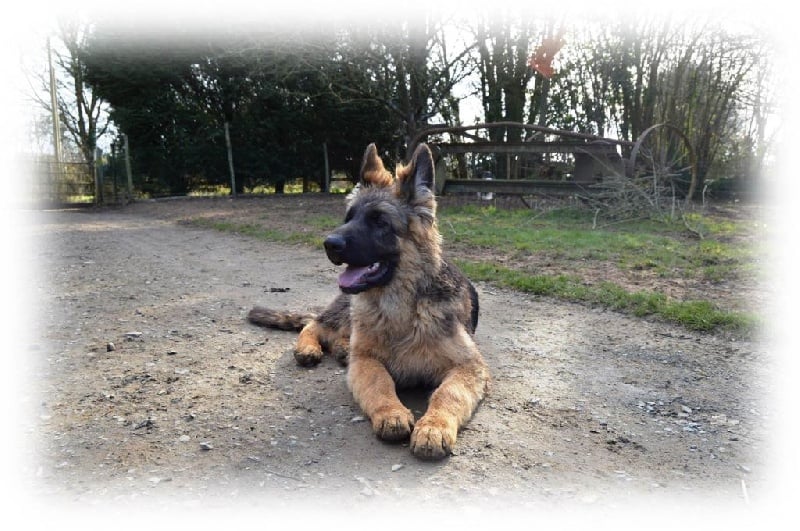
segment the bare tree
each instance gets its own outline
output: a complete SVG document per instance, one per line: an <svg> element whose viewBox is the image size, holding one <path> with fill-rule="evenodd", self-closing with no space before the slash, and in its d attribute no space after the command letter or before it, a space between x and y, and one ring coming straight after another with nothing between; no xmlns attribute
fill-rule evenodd
<svg viewBox="0 0 800 531"><path fill-rule="evenodd" d="M528 64L532 51L532 46L547 30L535 20L510 12L494 13L476 21L475 32L478 49L478 61L477 68L481 82L481 93L487 122L502 121L525 122L527 89L535 74ZM490 135L494 141L506 140L513 141L520 141L523 133L520 128L498 129ZM532 114L536 114L537 109L528 109Z"/></svg>
<svg viewBox="0 0 800 531"><path fill-rule="evenodd" d="M477 45L476 70L479 77L480 91L486 122L504 122L533 123L537 113L540 118L540 125L544 125L544 111L549 81L530 67L529 62L535 45L553 33L553 26L550 20L531 18L527 13L510 10L488 13L475 21L473 29ZM509 126L489 130L489 139L494 142L519 142L523 140L523 128ZM495 161L498 175L519 175L519 158L499 157ZM535 75L536 82L534 91L528 89Z"/></svg>
<svg viewBox="0 0 800 531"><path fill-rule="evenodd" d="M430 125L430 120L439 114L445 120L454 118L452 89L469 74L469 69L464 66L473 44L463 43L455 50L447 49L447 38L437 17L425 15L398 21L386 26L353 27L342 31L335 58L329 67L330 88L343 100L349 101L361 99L378 102L403 125L398 134L407 151L411 147L412 139Z"/></svg>
<svg viewBox="0 0 800 531"><path fill-rule="evenodd" d="M98 139L108 131L110 125L107 105L93 93L84 78L85 68L81 56L87 33L87 27L76 21L60 21L58 29L58 46L53 48L53 61L58 73L55 75L56 89L56 113L62 127L92 172L95 165L95 154ZM43 95L49 94L50 79L43 75L39 75L39 87L34 87L34 98L48 113L52 113L52 104L50 98Z"/></svg>

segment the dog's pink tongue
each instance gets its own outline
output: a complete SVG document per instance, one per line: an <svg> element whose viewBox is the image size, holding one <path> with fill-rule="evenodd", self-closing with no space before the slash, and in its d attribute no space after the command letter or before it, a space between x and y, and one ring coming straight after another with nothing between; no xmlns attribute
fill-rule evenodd
<svg viewBox="0 0 800 531"><path fill-rule="evenodd" d="M348 266L345 271L341 273L338 279L339 286L343 288L348 288L358 283L358 282L367 271L368 267L362 267Z"/></svg>

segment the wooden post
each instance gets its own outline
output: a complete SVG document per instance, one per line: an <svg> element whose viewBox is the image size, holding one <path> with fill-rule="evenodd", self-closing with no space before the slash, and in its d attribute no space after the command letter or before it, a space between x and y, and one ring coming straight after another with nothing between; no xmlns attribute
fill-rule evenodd
<svg viewBox="0 0 800 531"><path fill-rule="evenodd" d="M112 187L113 201L118 204L119 200L117 186L117 168L118 164L117 151L117 146L114 141L111 144L111 155L112 177Z"/></svg>
<svg viewBox="0 0 800 531"><path fill-rule="evenodd" d="M229 124L226 120L224 124L224 129L227 153L229 170L231 182L231 195L235 197L236 195L236 186L233 160L231 138L230 140Z"/></svg>
<svg viewBox="0 0 800 531"><path fill-rule="evenodd" d="M123 134L124 148L124 159L127 179L126 194L126 202L131 202L133 198L133 193L132 174L129 153L129 147L127 134Z"/></svg>
<svg viewBox="0 0 800 531"><path fill-rule="evenodd" d="M102 154L103 154L102 149L96 147L94 169L95 187L95 205L101 205L104 203L103 192L103 175Z"/></svg>
<svg viewBox="0 0 800 531"><path fill-rule="evenodd" d="M55 167L55 173L51 172L49 186L51 194L54 194L56 200L60 200L60 193L59 189L64 180L64 167L62 164L62 152L60 122L56 93L56 86L55 77L52 60L50 39L48 36L47 41L47 49L49 69L49 87L50 91L53 138L54 160L50 167Z"/></svg>
<svg viewBox="0 0 800 531"><path fill-rule="evenodd" d="M441 196L443 193L446 180L447 176L446 171L446 162L444 157L440 157L438 161L435 162L434 169L434 186L435 192L437 196Z"/></svg>
<svg viewBox="0 0 800 531"><path fill-rule="evenodd" d="M328 152L327 147L327 143L323 142L324 169L325 172L323 184L324 186L324 192L330 192L330 174Z"/></svg>
<svg viewBox="0 0 800 531"><path fill-rule="evenodd" d="M60 177L62 172L61 161L62 152L61 139L60 121L57 103L55 77L52 60L50 39L48 36L47 41L47 48L49 69L49 73L51 108L54 154L59 176Z"/></svg>

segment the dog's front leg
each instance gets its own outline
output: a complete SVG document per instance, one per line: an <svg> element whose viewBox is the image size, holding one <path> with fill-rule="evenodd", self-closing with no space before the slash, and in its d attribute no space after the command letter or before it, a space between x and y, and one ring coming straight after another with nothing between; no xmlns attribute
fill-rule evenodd
<svg viewBox="0 0 800 531"><path fill-rule="evenodd" d="M410 450L418 457L424 459L442 459L451 453L456 441L458 430L467 423L485 394L489 383L489 371L481 359L468 364L455 367L446 376L440 385L431 395L426 413L417 423L411 436Z"/></svg>
<svg viewBox="0 0 800 531"><path fill-rule="evenodd" d="M388 441L400 441L408 438L414 426L414 417L410 410L403 405L397 396L394 381L382 363L371 356L360 356L351 354L350 362L348 370L348 385L355 399L363 411L371 420L373 431L380 439Z"/></svg>
<svg viewBox="0 0 800 531"><path fill-rule="evenodd" d="M322 360L323 352L320 342L321 326L318 321L313 320L304 327L298 336L294 352L294 357L299 365L308 367L316 365Z"/></svg>

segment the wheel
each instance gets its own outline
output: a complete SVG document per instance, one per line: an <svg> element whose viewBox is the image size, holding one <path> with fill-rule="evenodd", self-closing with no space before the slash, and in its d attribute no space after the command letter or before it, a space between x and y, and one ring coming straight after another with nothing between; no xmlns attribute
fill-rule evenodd
<svg viewBox="0 0 800 531"><path fill-rule="evenodd" d="M628 169L628 177L632 178L652 199L656 208L662 208L679 200L690 202L696 187L696 168L694 152L686 135L676 127L666 123L660 123L652 126L645 130L636 141L631 151Z"/></svg>

